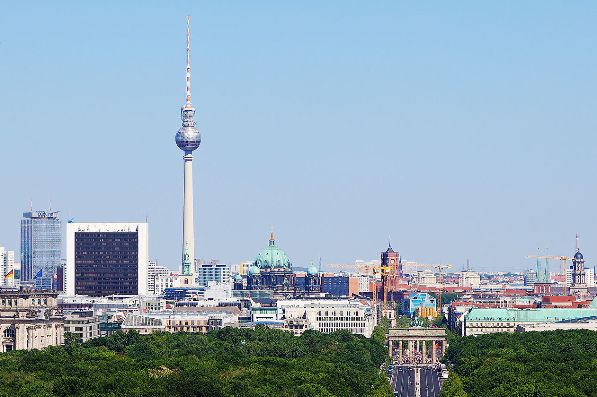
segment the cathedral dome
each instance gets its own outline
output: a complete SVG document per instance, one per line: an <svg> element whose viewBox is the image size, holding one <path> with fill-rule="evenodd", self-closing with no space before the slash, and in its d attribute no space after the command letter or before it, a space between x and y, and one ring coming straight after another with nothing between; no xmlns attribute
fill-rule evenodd
<svg viewBox="0 0 597 397"><path fill-rule="evenodd" d="M258 253L254 265L261 269L285 269L290 270L292 269L292 265L286 253L275 245L275 241L273 231L270 236L269 245Z"/></svg>

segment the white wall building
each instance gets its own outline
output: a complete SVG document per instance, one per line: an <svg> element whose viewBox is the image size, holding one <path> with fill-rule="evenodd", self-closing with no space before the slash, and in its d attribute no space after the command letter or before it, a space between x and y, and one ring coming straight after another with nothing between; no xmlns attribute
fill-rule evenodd
<svg viewBox="0 0 597 397"><path fill-rule="evenodd" d="M465 287L478 288L480 285L480 277L479 273L471 271L461 271L460 274L458 282L460 287Z"/></svg>
<svg viewBox="0 0 597 397"><path fill-rule="evenodd" d="M181 277L177 274L168 274L170 275L160 276L156 277L155 280L154 295L163 295L165 288L176 288L181 287Z"/></svg>
<svg viewBox="0 0 597 397"><path fill-rule="evenodd" d="M416 281L418 285L433 285L437 284L437 278L435 274L431 271L429 270L425 270L423 271L418 271L417 274Z"/></svg>
<svg viewBox="0 0 597 397"><path fill-rule="evenodd" d="M7 251L4 247L0 247L0 287L12 287L15 285L14 268L15 263L14 261L15 255L14 251Z"/></svg>
<svg viewBox="0 0 597 397"><path fill-rule="evenodd" d="M67 295L79 294L93 296L120 295L147 295L148 277L148 223L68 223L66 246L67 250L66 267L66 282L65 291Z"/></svg>
<svg viewBox="0 0 597 397"><path fill-rule="evenodd" d="M150 295L160 295L156 291L156 279L160 277L169 276L171 272L171 270L164 266L160 266L156 261L148 261L148 274L147 278L148 282L147 289L147 293Z"/></svg>
<svg viewBox="0 0 597 397"><path fill-rule="evenodd" d="M64 334L69 333L73 335L82 343L99 336L99 321L98 317L93 315L93 311L89 310L90 311L76 311L65 315L64 320Z"/></svg>
<svg viewBox="0 0 597 397"><path fill-rule="evenodd" d="M585 279L587 287L595 287L595 273L593 268L591 268L585 267ZM566 284L567 286L571 286L572 282L572 270L573 269L570 268L566 269Z"/></svg>
<svg viewBox="0 0 597 397"><path fill-rule="evenodd" d="M370 281L371 279L367 276L357 276L358 281L359 285L359 293L366 292L370 292Z"/></svg>
<svg viewBox="0 0 597 397"><path fill-rule="evenodd" d="M298 319L306 319L307 324L305 329L312 329L326 333L330 333L339 330L347 330L355 334L361 334L370 338L376 323L375 314L370 305L365 301L343 299L345 300L329 300L281 300L277 302L277 311L279 320L290 321Z"/></svg>

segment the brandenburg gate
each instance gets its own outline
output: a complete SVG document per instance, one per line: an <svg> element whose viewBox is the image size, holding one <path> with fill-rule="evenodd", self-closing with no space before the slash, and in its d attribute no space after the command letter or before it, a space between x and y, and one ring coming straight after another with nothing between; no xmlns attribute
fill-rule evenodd
<svg viewBox="0 0 597 397"><path fill-rule="evenodd" d="M415 327L411 328L390 328L388 335L388 354L393 361L406 364L435 364L444 355L446 347L446 333L444 328L432 328Z"/></svg>

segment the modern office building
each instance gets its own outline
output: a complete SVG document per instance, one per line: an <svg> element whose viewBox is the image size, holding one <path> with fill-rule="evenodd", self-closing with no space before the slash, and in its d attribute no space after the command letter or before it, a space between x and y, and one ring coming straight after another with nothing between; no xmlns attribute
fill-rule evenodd
<svg viewBox="0 0 597 397"><path fill-rule="evenodd" d="M193 185L192 166L193 156L192 152L198 148L201 142L201 135L196 127L196 123L194 119L195 109L191 103L190 50L190 17L187 18L186 75L186 100L181 109L182 126L178 131L175 137L176 144L180 149L184 151L184 190L183 213L183 232L181 273L182 277L187 277L193 282L193 266L195 257L194 242L194 220L193 197Z"/></svg>
<svg viewBox="0 0 597 397"><path fill-rule="evenodd" d="M56 288L57 272L57 268L60 264L62 241L62 235L61 222L56 211L31 211L23 213L23 217L21 221L21 282L30 284L37 289L41 289L48 290Z"/></svg>
<svg viewBox="0 0 597 397"><path fill-rule="evenodd" d="M213 281L221 283L230 282L231 280L231 275L230 266L226 264L216 263L197 263L196 267L197 281L197 285L200 286L206 287L210 281Z"/></svg>
<svg viewBox="0 0 597 397"><path fill-rule="evenodd" d="M15 279L14 259L15 255L14 251L7 251L4 247L0 247L0 286L9 288L15 286Z"/></svg>
<svg viewBox="0 0 597 397"><path fill-rule="evenodd" d="M66 295L106 296L111 295L147 295L148 251L148 223L68 223L67 230Z"/></svg>
<svg viewBox="0 0 597 397"><path fill-rule="evenodd" d="M350 296L349 290L350 284L350 277L347 275L323 275L321 282L321 292L333 297L346 297Z"/></svg>

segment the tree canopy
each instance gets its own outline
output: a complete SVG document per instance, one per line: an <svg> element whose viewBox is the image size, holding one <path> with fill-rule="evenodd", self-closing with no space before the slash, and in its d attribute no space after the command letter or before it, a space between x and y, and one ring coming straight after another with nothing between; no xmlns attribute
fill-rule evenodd
<svg viewBox="0 0 597 397"><path fill-rule="evenodd" d="M585 330L560 330L545 332L503 333L457 338L451 338L445 359L459 377L455 377L451 389L455 391L449 394L447 389L442 395L447 397L463 395L460 380L465 392L472 397L597 397L597 332Z"/></svg>
<svg viewBox="0 0 597 397"><path fill-rule="evenodd" d="M29 351L19 351L0 354L0 397L18 397L25 396L56 397L79 396L83 397L176 396L226 397L231 396L262 397L268 396L297 397L319 396L324 397L357 396L384 397L392 395L389 383L379 369L386 357L386 351L379 337L370 339L343 331L330 334L308 331L298 338L287 332L259 327L255 330L226 328L203 335L159 333L143 336L136 333L118 333L106 338L97 338L81 345L69 338L65 346Z"/></svg>

